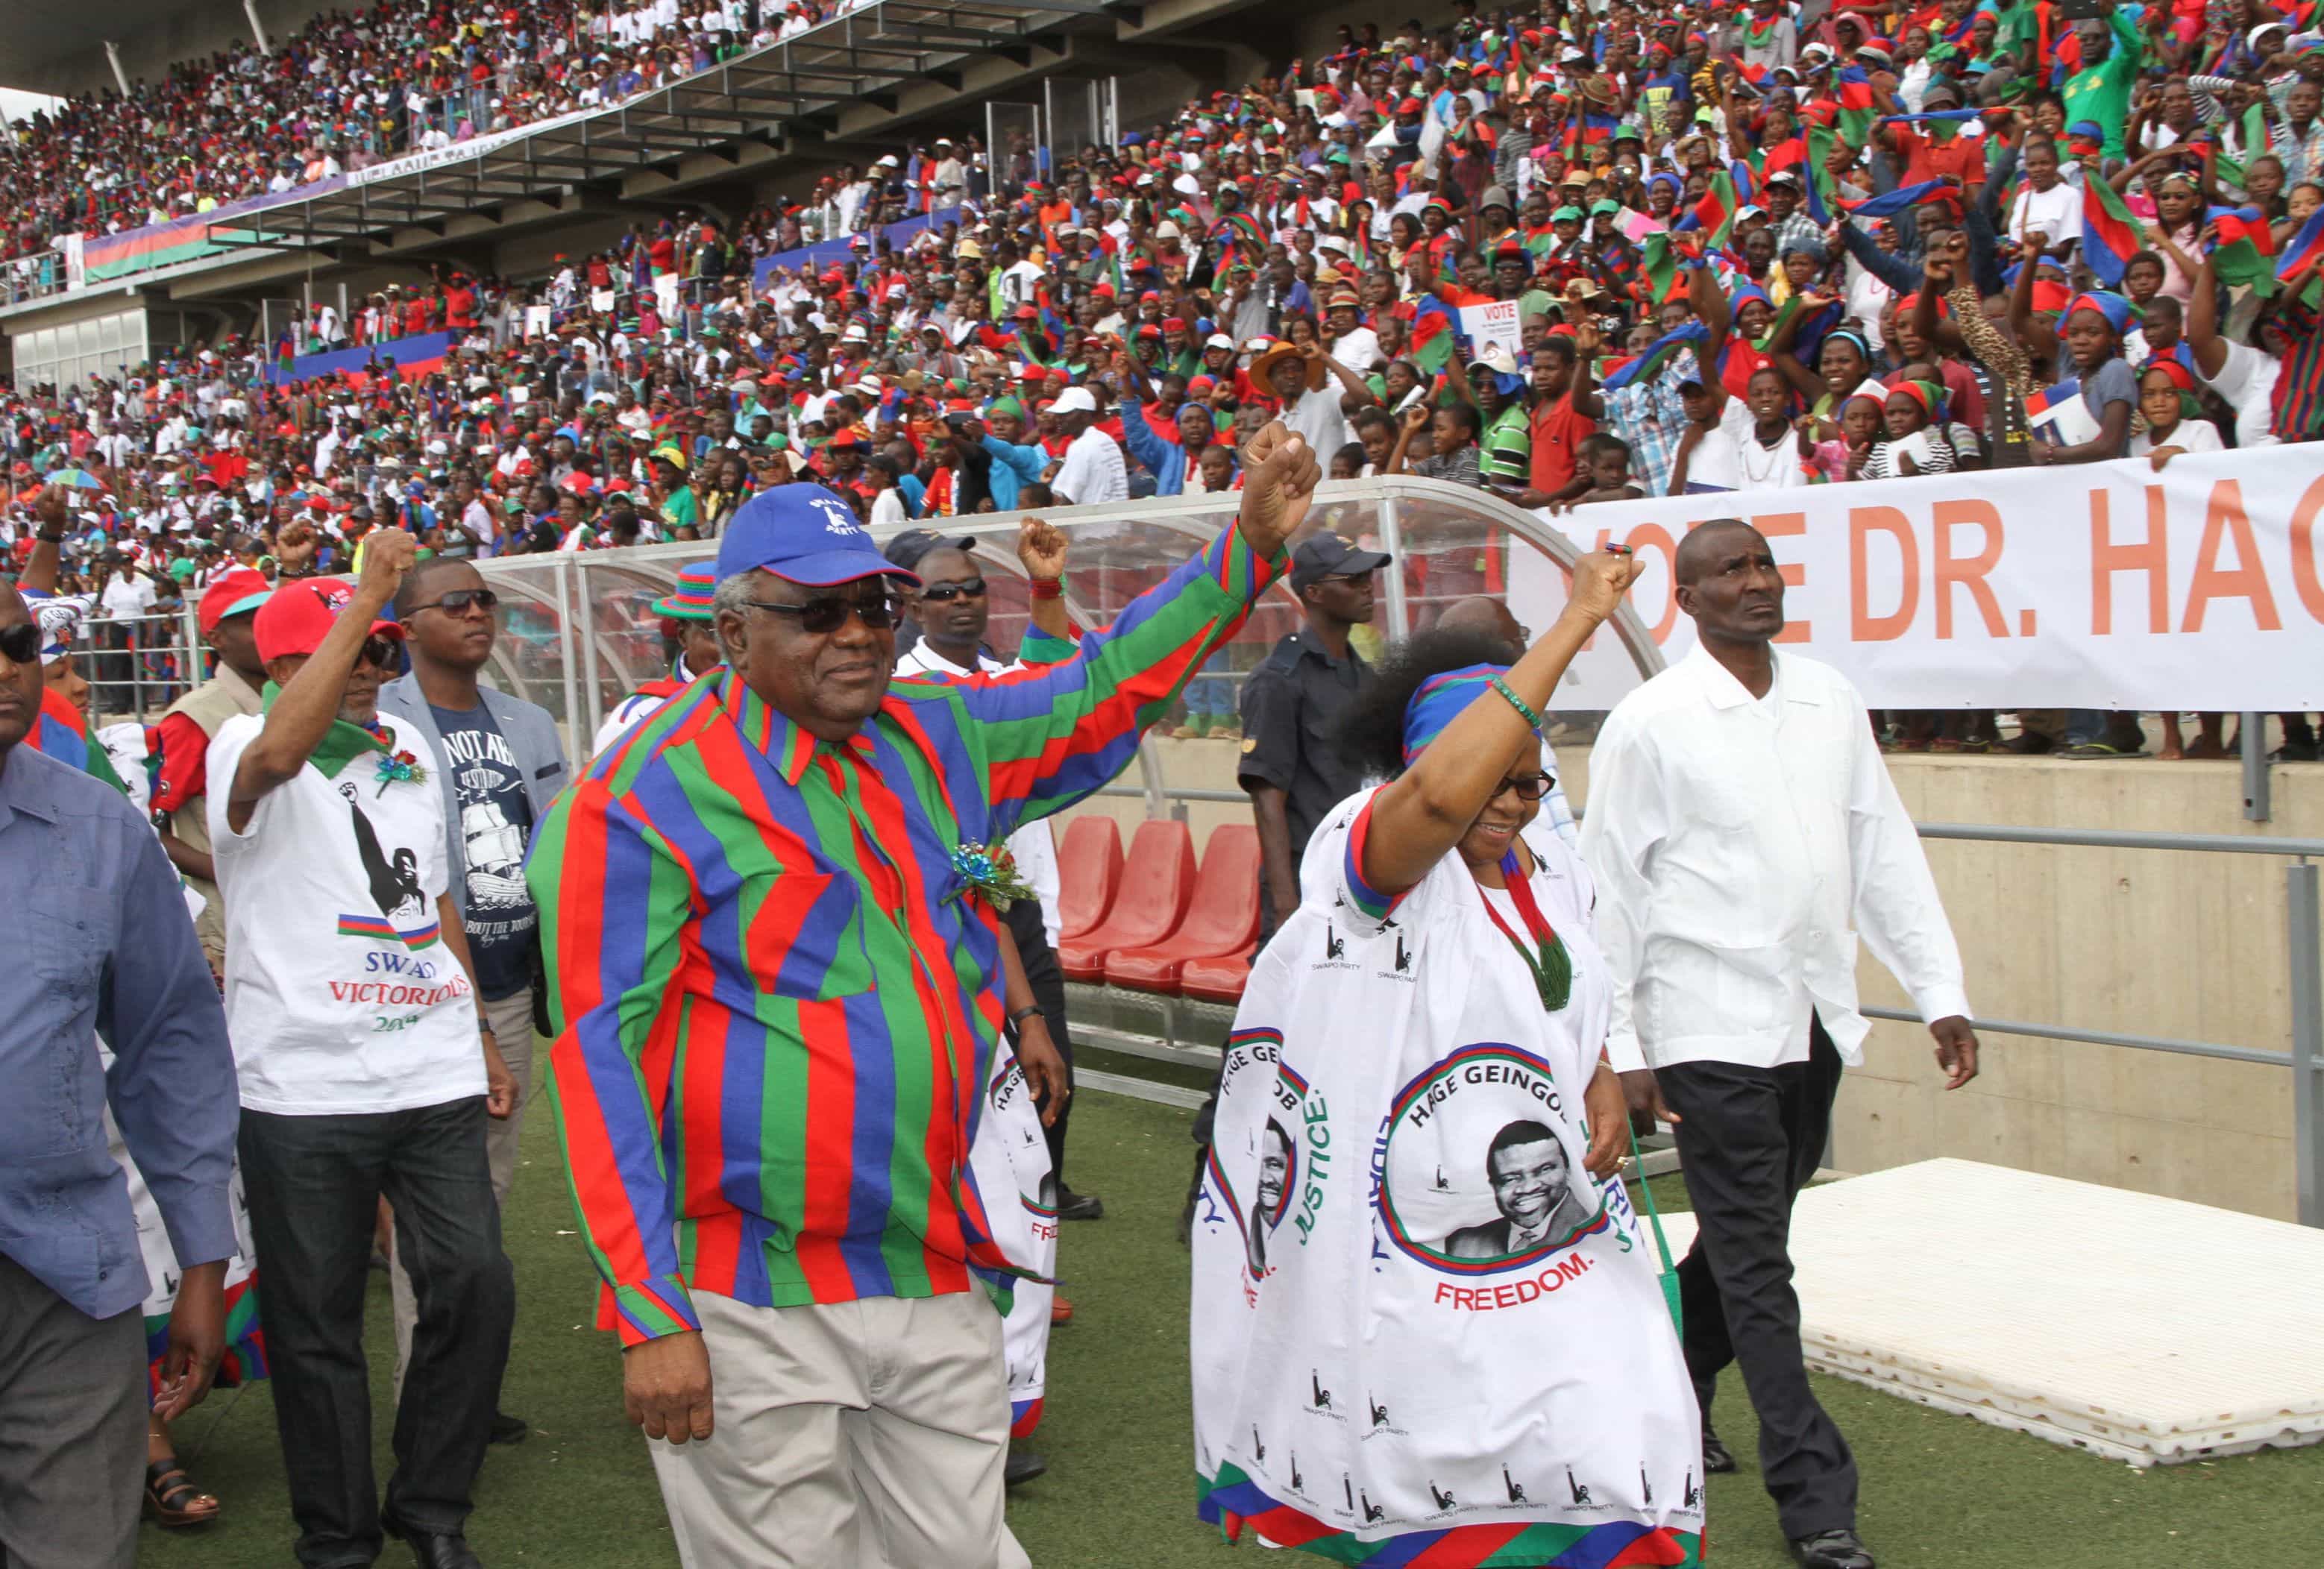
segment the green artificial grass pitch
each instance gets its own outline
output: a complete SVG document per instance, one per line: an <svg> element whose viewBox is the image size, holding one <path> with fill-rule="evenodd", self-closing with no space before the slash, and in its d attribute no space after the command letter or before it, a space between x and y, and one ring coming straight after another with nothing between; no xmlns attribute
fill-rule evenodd
<svg viewBox="0 0 2324 1569"><path fill-rule="evenodd" d="M1031 1444L1048 1460L1049 1472L1012 1495L1010 1519L1038 1569L1228 1569L1322 1561L1227 1546L1194 1518L1186 1357L1187 1262L1175 1227L1192 1166L1190 1112L1093 1092L1078 1098L1067 1168L1073 1187L1102 1196L1106 1218L1064 1227L1058 1269L1077 1318L1052 1336L1045 1421ZM1816 1387L1854 1446L1862 1475L1862 1534L1889 1569L2206 1569L2324 1561L2324 1450L2273 1451L2210 1463L2135 1471L1831 1378ZM663 1569L678 1562L642 1437L622 1418L618 1349L593 1328L594 1277L580 1247L553 1128L535 1113L503 1230L519 1282L519 1313L503 1407L533 1424L528 1443L490 1451L469 1537L488 1569L527 1564L566 1569ZM218 1523L191 1533L143 1527L141 1564L223 1568L290 1564L293 1537L267 1384L218 1393L178 1426L179 1444L195 1481L224 1500ZM1786 1569L1791 1562L1755 1472L1756 1428L1738 1382L1729 1377L1714 1416L1721 1435L1744 1462L1739 1474L1710 1479L1709 1561L1723 1569ZM391 1350L387 1277L374 1274L368 1318L378 1475L389 1474ZM1674 1176L1654 1185L1665 1209L1686 1207L1683 1183ZM389 1542L382 1564L408 1563L408 1549Z"/></svg>

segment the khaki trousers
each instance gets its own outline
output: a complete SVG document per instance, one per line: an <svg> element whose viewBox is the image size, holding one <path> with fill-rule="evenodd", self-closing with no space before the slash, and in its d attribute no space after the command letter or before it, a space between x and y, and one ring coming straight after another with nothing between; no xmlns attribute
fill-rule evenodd
<svg viewBox="0 0 2324 1569"><path fill-rule="evenodd" d="M683 1565L704 1569L1029 1569L1029 1561L1003 1522L1003 1474L1010 1422L1000 1316L981 1288L925 1299L881 1297L844 1304L762 1309L700 1291L693 1296L712 1365L715 1434L706 1443L649 1444Z"/></svg>
<svg viewBox="0 0 2324 1569"><path fill-rule="evenodd" d="M518 1161L521 1121L532 1090L533 1042L532 990L529 987L507 998L484 1003L484 1011L493 1024L496 1042L515 1086L515 1105L505 1121L487 1119L485 1140L491 1182L495 1202L503 1211ZM391 1260L392 1303L396 1356L394 1387L400 1395L417 1316L416 1295L400 1258Z"/></svg>

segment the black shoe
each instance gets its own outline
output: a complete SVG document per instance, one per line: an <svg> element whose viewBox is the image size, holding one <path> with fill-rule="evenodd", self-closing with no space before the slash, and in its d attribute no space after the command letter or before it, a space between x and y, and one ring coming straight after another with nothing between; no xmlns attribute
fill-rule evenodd
<svg viewBox="0 0 2324 1569"><path fill-rule="evenodd" d="M2287 762L2293 761L2319 761L2318 743L2312 739L2288 738L2283 744L2270 754L2272 761Z"/></svg>
<svg viewBox="0 0 2324 1569"><path fill-rule="evenodd" d="M1710 1474L1724 1474L1735 1472L1738 1468L1735 1457L1720 1438L1706 1427L1702 1439L1702 1456L1705 1472Z"/></svg>
<svg viewBox="0 0 2324 1569"><path fill-rule="evenodd" d="M419 1569L482 1569L481 1563L460 1532L435 1533L416 1530L383 1518L382 1525L386 1533L404 1541L412 1548Z"/></svg>
<svg viewBox="0 0 2324 1569"><path fill-rule="evenodd" d="M1057 1214L1062 1221L1093 1221L1102 1217L1103 1210L1102 1201L1094 1195L1079 1194L1067 1188L1060 1190Z"/></svg>
<svg viewBox="0 0 2324 1569"><path fill-rule="evenodd" d="M1047 1471L1046 1460L1029 1450L1019 1450L1012 1444L1008 1451L1004 1466L1004 1486L1015 1487L1043 1475Z"/></svg>
<svg viewBox="0 0 2324 1569"><path fill-rule="evenodd" d="M1853 1529L1835 1529L1790 1540L1790 1547L1795 1562L1803 1569L1875 1569L1875 1560Z"/></svg>
<svg viewBox="0 0 2324 1569"><path fill-rule="evenodd" d="M490 1426L488 1442L493 1444L511 1445L523 1443L529 1435L530 1426L525 1418L496 1411Z"/></svg>

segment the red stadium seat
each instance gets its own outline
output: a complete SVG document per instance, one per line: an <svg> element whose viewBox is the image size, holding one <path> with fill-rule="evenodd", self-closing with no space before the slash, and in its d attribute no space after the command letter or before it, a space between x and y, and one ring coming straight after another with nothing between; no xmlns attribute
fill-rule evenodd
<svg viewBox="0 0 2324 1569"><path fill-rule="evenodd" d="M1155 946L1176 928L1184 918L1195 880L1195 863L1189 829L1184 822L1162 820L1143 822L1133 837L1117 893L1103 920L1082 936L1060 940L1059 964L1067 980L1102 983L1107 956L1119 950Z"/></svg>
<svg viewBox="0 0 2324 1569"><path fill-rule="evenodd" d="M1118 825L1113 818L1094 813L1073 818L1065 826L1058 854L1060 880L1059 917L1061 941L1083 936L1096 927L1108 912L1120 883L1124 862Z"/></svg>
<svg viewBox="0 0 2324 1569"><path fill-rule="evenodd" d="M1234 955L1188 959L1181 968L1178 989L1183 997L1232 1005L1240 1002L1257 952L1255 944Z"/></svg>
<svg viewBox="0 0 2324 1569"><path fill-rule="evenodd" d="M1191 960L1233 955L1250 946L1256 936L1259 919L1259 845L1255 826L1240 824L1222 826L1213 832L1204 853L1190 907L1183 924L1165 940L1148 946L1115 951L1104 963L1105 978L1110 984L1148 992L1174 992L1179 990L1182 968Z"/></svg>

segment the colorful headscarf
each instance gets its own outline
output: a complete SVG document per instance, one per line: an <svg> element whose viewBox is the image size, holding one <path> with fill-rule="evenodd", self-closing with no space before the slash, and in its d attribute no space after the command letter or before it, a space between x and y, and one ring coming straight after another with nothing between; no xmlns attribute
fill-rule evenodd
<svg viewBox="0 0 2324 1569"><path fill-rule="evenodd" d="M1888 391L1890 396L1901 393L1910 396L1923 407L1928 422L1934 423L1941 421L1944 402L1944 391L1937 383L1916 379L1904 382Z"/></svg>
<svg viewBox="0 0 2324 1569"><path fill-rule="evenodd" d="M2101 291L2083 292L2073 296L2063 314L2069 319L2077 310L2090 309L2102 315L2117 338L2127 330L2133 309L2128 300L2119 295Z"/></svg>
<svg viewBox="0 0 2324 1569"><path fill-rule="evenodd" d="M1407 702L1404 725L1403 757L1408 767L1455 717L1480 697L1490 692L1492 680L1507 674L1508 665L1478 664L1440 673L1425 681Z"/></svg>
<svg viewBox="0 0 2324 1569"><path fill-rule="evenodd" d="M2180 415L2181 419L2200 418L2200 411L2193 376L2186 365L2173 358L2160 356L2149 360L2140 368L2139 376L2142 384L2146 373L2161 371L2177 391L2179 395Z"/></svg>

